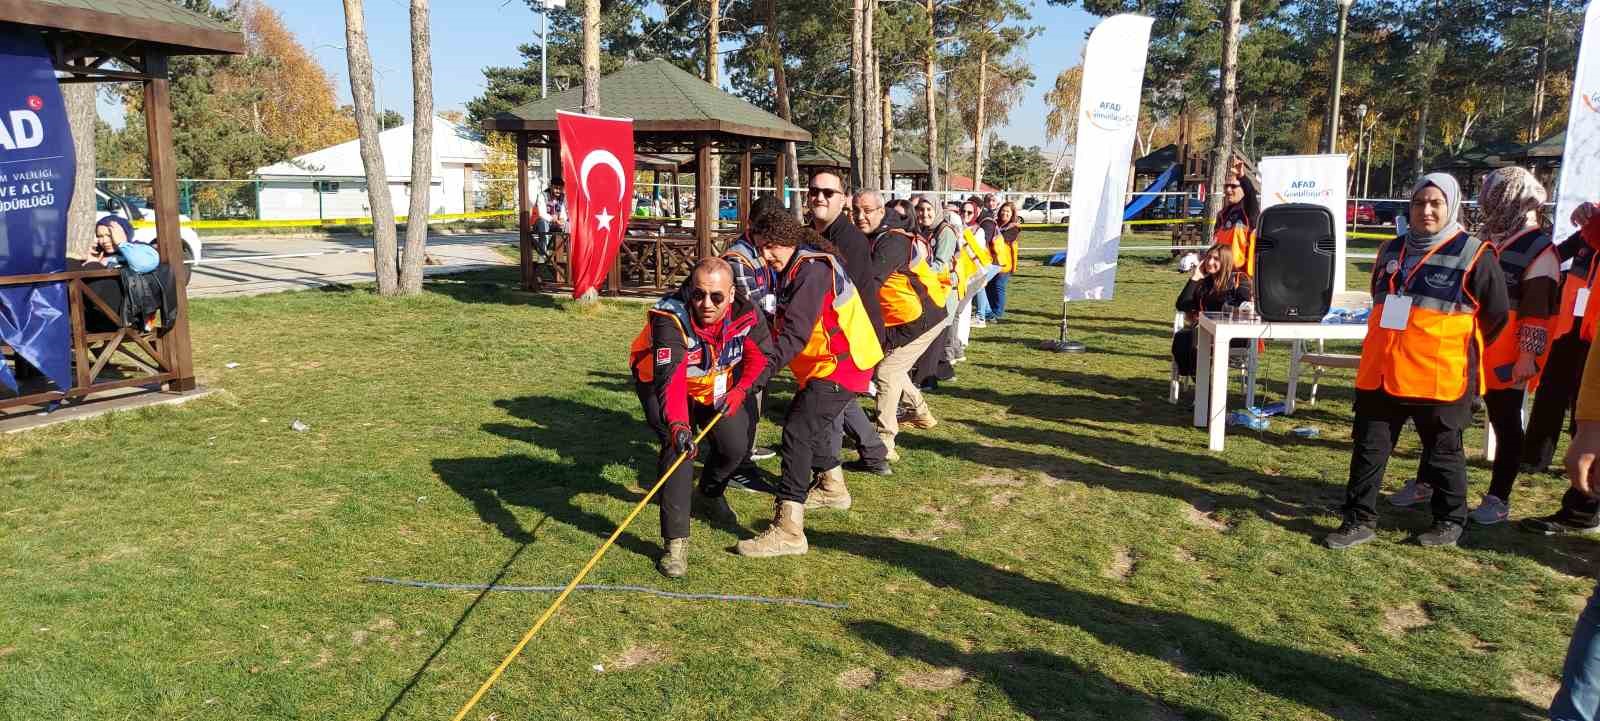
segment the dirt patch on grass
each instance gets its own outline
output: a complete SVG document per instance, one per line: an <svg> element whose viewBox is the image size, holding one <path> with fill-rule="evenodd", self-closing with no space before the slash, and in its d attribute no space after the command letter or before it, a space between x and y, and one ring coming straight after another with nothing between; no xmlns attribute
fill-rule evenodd
<svg viewBox="0 0 1600 721"><path fill-rule="evenodd" d="M310 662L309 667L315 669L319 669L324 667L332 660L333 656L331 650L323 647L312 662Z"/></svg>
<svg viewBox="0 0 1600 721"><path fill-rule="evenodd" d="M657 646L651 645L634 645L607 660L604 666L609 670L624 671L665 661L668 656L665 650Z"/></svg>
<svg viewBox="0 0 1600 721"><path fill-rule="evenodd" d="M948 667L933 670L928 672L908 672L896 678L897 683L907 688L918 690L944 690L955 687L966 679L966 672L962 669L954 667Z"/></svg>
<svg viewBox="0 0 1600 721"><path fill-rule="evenodd" d="M1020 492L1008 490L1002 490L990 496L990 503L991 507L999 509L1008 507L1013 501L1022 495Z"/></svg>
<svg viewBox="0 0 1600 721"><path fill-rule="evenodd" d="M1192 563L1197 561L1198 559L1192 552L1185 548L1181 547L1176 547L1173 553L1175 560L1184 563Z"/></svg>
<svg viewBox="0 0 1600 721"><path fill-rule="evenodd" d="M1103 570L1103 575L1107 578L1120 581L1126 580L1133 575L1139 559L1138 555L1125 548L1118 548L1114 550L1111 562L1107 568Z"/></svg>
<svg viewBox="0 0 1600 721"><path fill-rule="evenodd" d="M1217 516L1215 503L1212 499L1202 498L1193 501L1184 508L1185 517L1189 522L1201 527L1224 532L1230 528L1230 524Z"/></svg>
<svg viewBox="0 0 1600 721"><path fill-rule="evenodd" d="M1399 635L1430 624L1432 620L1425 607L1413 602L1385 611L1381 627L1387 633Z"/></svg>
<svg viewBox="0 0 1600 721"><path fill-rule="evenodd" d="M1517 672L1512 679L1512 685L1519 697L1540 708L1548 708L1559 687L1559 681L1544 675L1526 672Z"/></svg>
<svg viewBox="0 0 1600 721"><path fill-rule="evenodd" d="M985 487L1022 487L1026 485L1026 481L1010 476L1003 476L996 474L986 474L966 482L970 485Z"/></svg>
<svg viewBox="0 0 1600 721"><path fill-rule="evenodd" d="M946 514L950 511L947 507L925 504L914 509L916 512L933 516L931 523L926 527L919 530L901 529L892 529L889 534L898 540L923 542L935 540L945 535L963 528L961 524L948 518Z"/></svg>
<svg viewBox="0 0 1600 721"><path fill-rule="evenodd" d="M16 652L17 648L14 646L0 646L0 658L4 658Z"/></svg>
<svg viewBox="0 0 1600 721"><path fill-rule="evenodd" d="M369 636L369 632L365 630L357 630L351 633L350 644L353 646L360 646L364 644Z"/></svg>
<svg viewBox="0 0 1600 721"><path fill-rule="evenodd" d="M841 672L835 681L840 688L855 690L867 688L875 684L878 678L877 672L872 669L864 667L858 667Z"/></svg>

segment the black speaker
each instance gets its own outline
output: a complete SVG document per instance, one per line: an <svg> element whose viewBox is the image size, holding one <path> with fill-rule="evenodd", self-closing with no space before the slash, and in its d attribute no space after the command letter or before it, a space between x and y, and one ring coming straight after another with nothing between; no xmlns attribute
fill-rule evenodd
<svg viewBox="0 0 1600 721"><path fill-rule="evenodd" d="M1273 205L1261 212L1256 248L1255 287L1256 307L1263 320L1279 322L1320 322L1328 312L1332 303L1336 239L1333 213L1321 205L1298 203Z"/></svg>

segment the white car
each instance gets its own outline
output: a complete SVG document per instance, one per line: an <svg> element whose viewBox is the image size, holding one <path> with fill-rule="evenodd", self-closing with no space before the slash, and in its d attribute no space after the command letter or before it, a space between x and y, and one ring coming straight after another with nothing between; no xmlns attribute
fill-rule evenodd
<svg viewBox="0 0 1600 721"><path fill-rule="evenodd" d="M97 186L96 191L96 220L114 214L133 221L137 220L154 222L155 218L154 210L149 208L134 208L134 203L123 197L111 194ZM196 231L186 225L190 218L180 213L180 237L184 245L184 261L199 261L202 256L202 242ZM157 231L153 226L135 227L133 241L154 244ZM136 219L132 213L139 213Z"/></svg>
<svg viewBox="0 0 1600 721"><path fill-rule="evenodd" d="M1067 223L1070 215L1070 202L1062 200L1052 200L1046 201L1040 200L1019 212L1019 221L1026 223Z"/></svg>

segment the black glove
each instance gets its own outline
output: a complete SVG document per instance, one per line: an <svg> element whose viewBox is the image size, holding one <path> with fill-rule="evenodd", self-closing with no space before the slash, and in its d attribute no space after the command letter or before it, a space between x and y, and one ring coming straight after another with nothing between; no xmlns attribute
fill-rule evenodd
<svg viewBox="0 0 1600 721"><path fill-rule="evenodd" d="M689 461L696 459L697 451L696 445L691 428L687 423L675 423L670 426L670 433L674 449Z"/></svg>

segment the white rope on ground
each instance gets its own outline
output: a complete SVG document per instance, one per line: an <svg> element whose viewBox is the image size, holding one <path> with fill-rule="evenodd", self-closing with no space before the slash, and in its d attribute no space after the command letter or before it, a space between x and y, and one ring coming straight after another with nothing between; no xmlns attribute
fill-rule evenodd
<svg viewBox="0 0 1600 721"><path fill-rule="evenodd" d="M580 591L639 593L678 600L743 602L776 605L798 605L837 610L849 609L847 604L837 604L807 599L781 597L777 598L734 594L673 592L632 585L582 584L574 588ZM363 577L362 582L430 589L449 590L498 591L532 593L556 593L564 590L565 586L523 586L492 584L469 584L436 582L378 577Z"/></svg>

